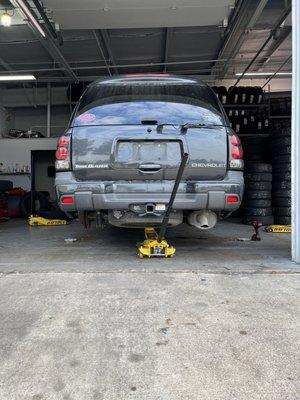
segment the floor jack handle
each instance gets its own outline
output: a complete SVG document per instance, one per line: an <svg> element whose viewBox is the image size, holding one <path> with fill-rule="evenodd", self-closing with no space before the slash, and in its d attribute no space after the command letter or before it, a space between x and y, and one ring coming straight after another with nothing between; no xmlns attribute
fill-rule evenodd
<svg viewBox="0 0 300 400"><path fill-rule="evenodd" d="M157 238L158 243L161 243L164 238L164 237L169 220L172 208L178 189L180 182L182 178L183 172L187 162L188 157L188 153L183 153L182 156L181 162L179 167L175 181L168 206L163 218L162 224L158 235L158 240Z"/></svg>

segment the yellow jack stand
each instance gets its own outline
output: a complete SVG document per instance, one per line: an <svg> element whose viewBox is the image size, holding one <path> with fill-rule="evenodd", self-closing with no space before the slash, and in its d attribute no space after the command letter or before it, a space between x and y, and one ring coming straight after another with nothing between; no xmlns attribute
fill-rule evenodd
<svg viewBox="0 0 300 400"><path fill-rule="evenodd" d="M141 244L138 249L138 254L139 258L149 257L173 257L176 251L174 247L169 245L167 241L164 239L160 242L158 242L158 235L155 229L150 227L145 229L145 240Z"/></svg>
<svg viewBox="0 0 300 400"><path fill-rule="evenodd" d="M28 220L28 224L31 226L50 226L67 225L68 222L66 220L54 219L47 219L42 217L36 216L31 215Z"/></svg>
<svg viewBox="0 0 300 400"><path fill-rule="evenodd" d="M267 232L276 233L291 233L292 230L291 225L270 225L265 228L266 233Z"/></svg>

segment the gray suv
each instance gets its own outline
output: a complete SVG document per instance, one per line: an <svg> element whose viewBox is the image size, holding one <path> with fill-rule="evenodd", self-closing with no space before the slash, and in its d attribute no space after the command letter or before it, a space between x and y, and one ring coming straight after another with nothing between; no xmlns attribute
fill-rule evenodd
<svg viewBox="0 0 300 400"><path fill-rule="evenodd" d="M173 226L186 222L200 229L212 228L216 224L218 217L223 217L240 207L244 189L243 174L243 151L239 139L231 129L222 106L214 93L207 85L195 78L162 74L135 74L102 79L92 83L83 94L75 109L68 130L59 138L56 156L56 191L61 209L65 211L76 211L86 228L94 221L100 228L106 223L121 227L136 227L159 226L168 203L183 153L188 153L189 157L178 189L168 226Z"/></svg>

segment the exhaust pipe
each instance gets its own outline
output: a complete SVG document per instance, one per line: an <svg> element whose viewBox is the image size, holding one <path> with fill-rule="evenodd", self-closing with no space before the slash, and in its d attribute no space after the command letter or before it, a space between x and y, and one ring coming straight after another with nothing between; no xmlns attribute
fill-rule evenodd
<svg viewBox="0 0 300 400"><path fill-rule="evenodd" d="M193 226L194 226L199 229L203 229L203 230L212 228L216 225L217 221L217 215L213 211L207 210L198 210L200 211L195 211L191 212L188 216L188 223Z"/></svg>

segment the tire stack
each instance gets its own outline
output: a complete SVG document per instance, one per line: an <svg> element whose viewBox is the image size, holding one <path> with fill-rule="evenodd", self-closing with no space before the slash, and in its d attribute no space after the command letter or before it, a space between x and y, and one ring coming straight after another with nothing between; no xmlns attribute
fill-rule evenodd
<svg viewBox="0 0 300 400"><path fill-rule="evenodd" d="M243 224L250 224L254 221L258 221L262 223L262 225L268 225L273 224L274 220L272 213L272 167L270 164L260 163L253 163L255 162L246 164L244 177L245 181L244 208L243 206Z"/></svg>
<svg viewBox="0 0 300 400"><path fill-rule="evenodd" d="M291 221L291 131L290 127L284 127L274 131L271 142L273 173L273 182L272 203L274 215L274 223L280 225L290 225Z"/></svg>
<svg viewBox="0 0 300 400"><path fill-rule="evenodd" d="M263 137L260 137L259 134L257 136L249 137L242 137L242 144L244 152L245 170L248 164L256 163L268 161L268 148L267 139Z"/></svg>

